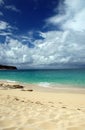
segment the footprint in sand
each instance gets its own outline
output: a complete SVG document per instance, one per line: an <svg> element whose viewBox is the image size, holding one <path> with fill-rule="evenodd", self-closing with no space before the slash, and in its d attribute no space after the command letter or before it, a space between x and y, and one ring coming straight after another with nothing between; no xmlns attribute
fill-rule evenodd
<svg viewBox="0 0 85 130"><path fill-rule="evenodd" d="M65 109L66 107L65 106L61 107Z"/></svg>
<svg viewBox="0 0 85 130"><path fill-rule="evenodd" d="M82 109L78 108L76 109L80 111Z"/></svg>

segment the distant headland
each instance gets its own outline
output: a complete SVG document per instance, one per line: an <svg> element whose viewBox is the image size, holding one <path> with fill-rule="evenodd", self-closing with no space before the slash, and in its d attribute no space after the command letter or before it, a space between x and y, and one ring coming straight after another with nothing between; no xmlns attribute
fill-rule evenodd
<svg viewBox="0 0 85 130"><path fill-rule="evenodd" d="M4 65L0 65L0 70L17 70L17 67L13 66Z"/></svg>

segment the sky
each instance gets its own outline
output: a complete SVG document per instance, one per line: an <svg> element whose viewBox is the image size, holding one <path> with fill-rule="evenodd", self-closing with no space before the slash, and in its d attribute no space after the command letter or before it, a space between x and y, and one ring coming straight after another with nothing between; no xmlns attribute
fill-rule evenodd
<svg viewBox="0 0 85 130"><path fill-rule="evenodd" d="M85 67L85 0L0 0L0 64L7 65L11 65L15 66L20 69L31 69L35 68L39 69L43 68L47 69L52 68L50 69L65 68L81 68Z"/></svg>

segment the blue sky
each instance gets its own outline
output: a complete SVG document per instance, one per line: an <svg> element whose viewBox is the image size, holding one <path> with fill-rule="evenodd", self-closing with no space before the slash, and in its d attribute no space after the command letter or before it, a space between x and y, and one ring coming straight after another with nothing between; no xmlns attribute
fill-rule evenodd
<svg viewBox="0 0 85 130"><path fill-rule="evenodd" d="M59 68L78 67L84 67L85 63L85 8L85 0L53 0L0 0L0 64L12 65L16 66L21 69L38 68Z"/></svg>

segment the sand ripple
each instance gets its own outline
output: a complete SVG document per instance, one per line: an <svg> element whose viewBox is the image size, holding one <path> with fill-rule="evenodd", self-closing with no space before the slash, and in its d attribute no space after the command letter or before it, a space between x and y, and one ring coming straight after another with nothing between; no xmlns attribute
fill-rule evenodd
<svg viewBox="0 0 85 130"><path fill-rule="evenodd" d="M0 95L0 130L85 130L85 108L80 109L72 108L63 107L62 104L58 107L57 106L53 106L54 104L51 105L43 104L42 103L38 101L39 102L33 102L29 100L27 100L23 98L23 100L21 99L16 98L18 97L13 97Z"/></svg>

